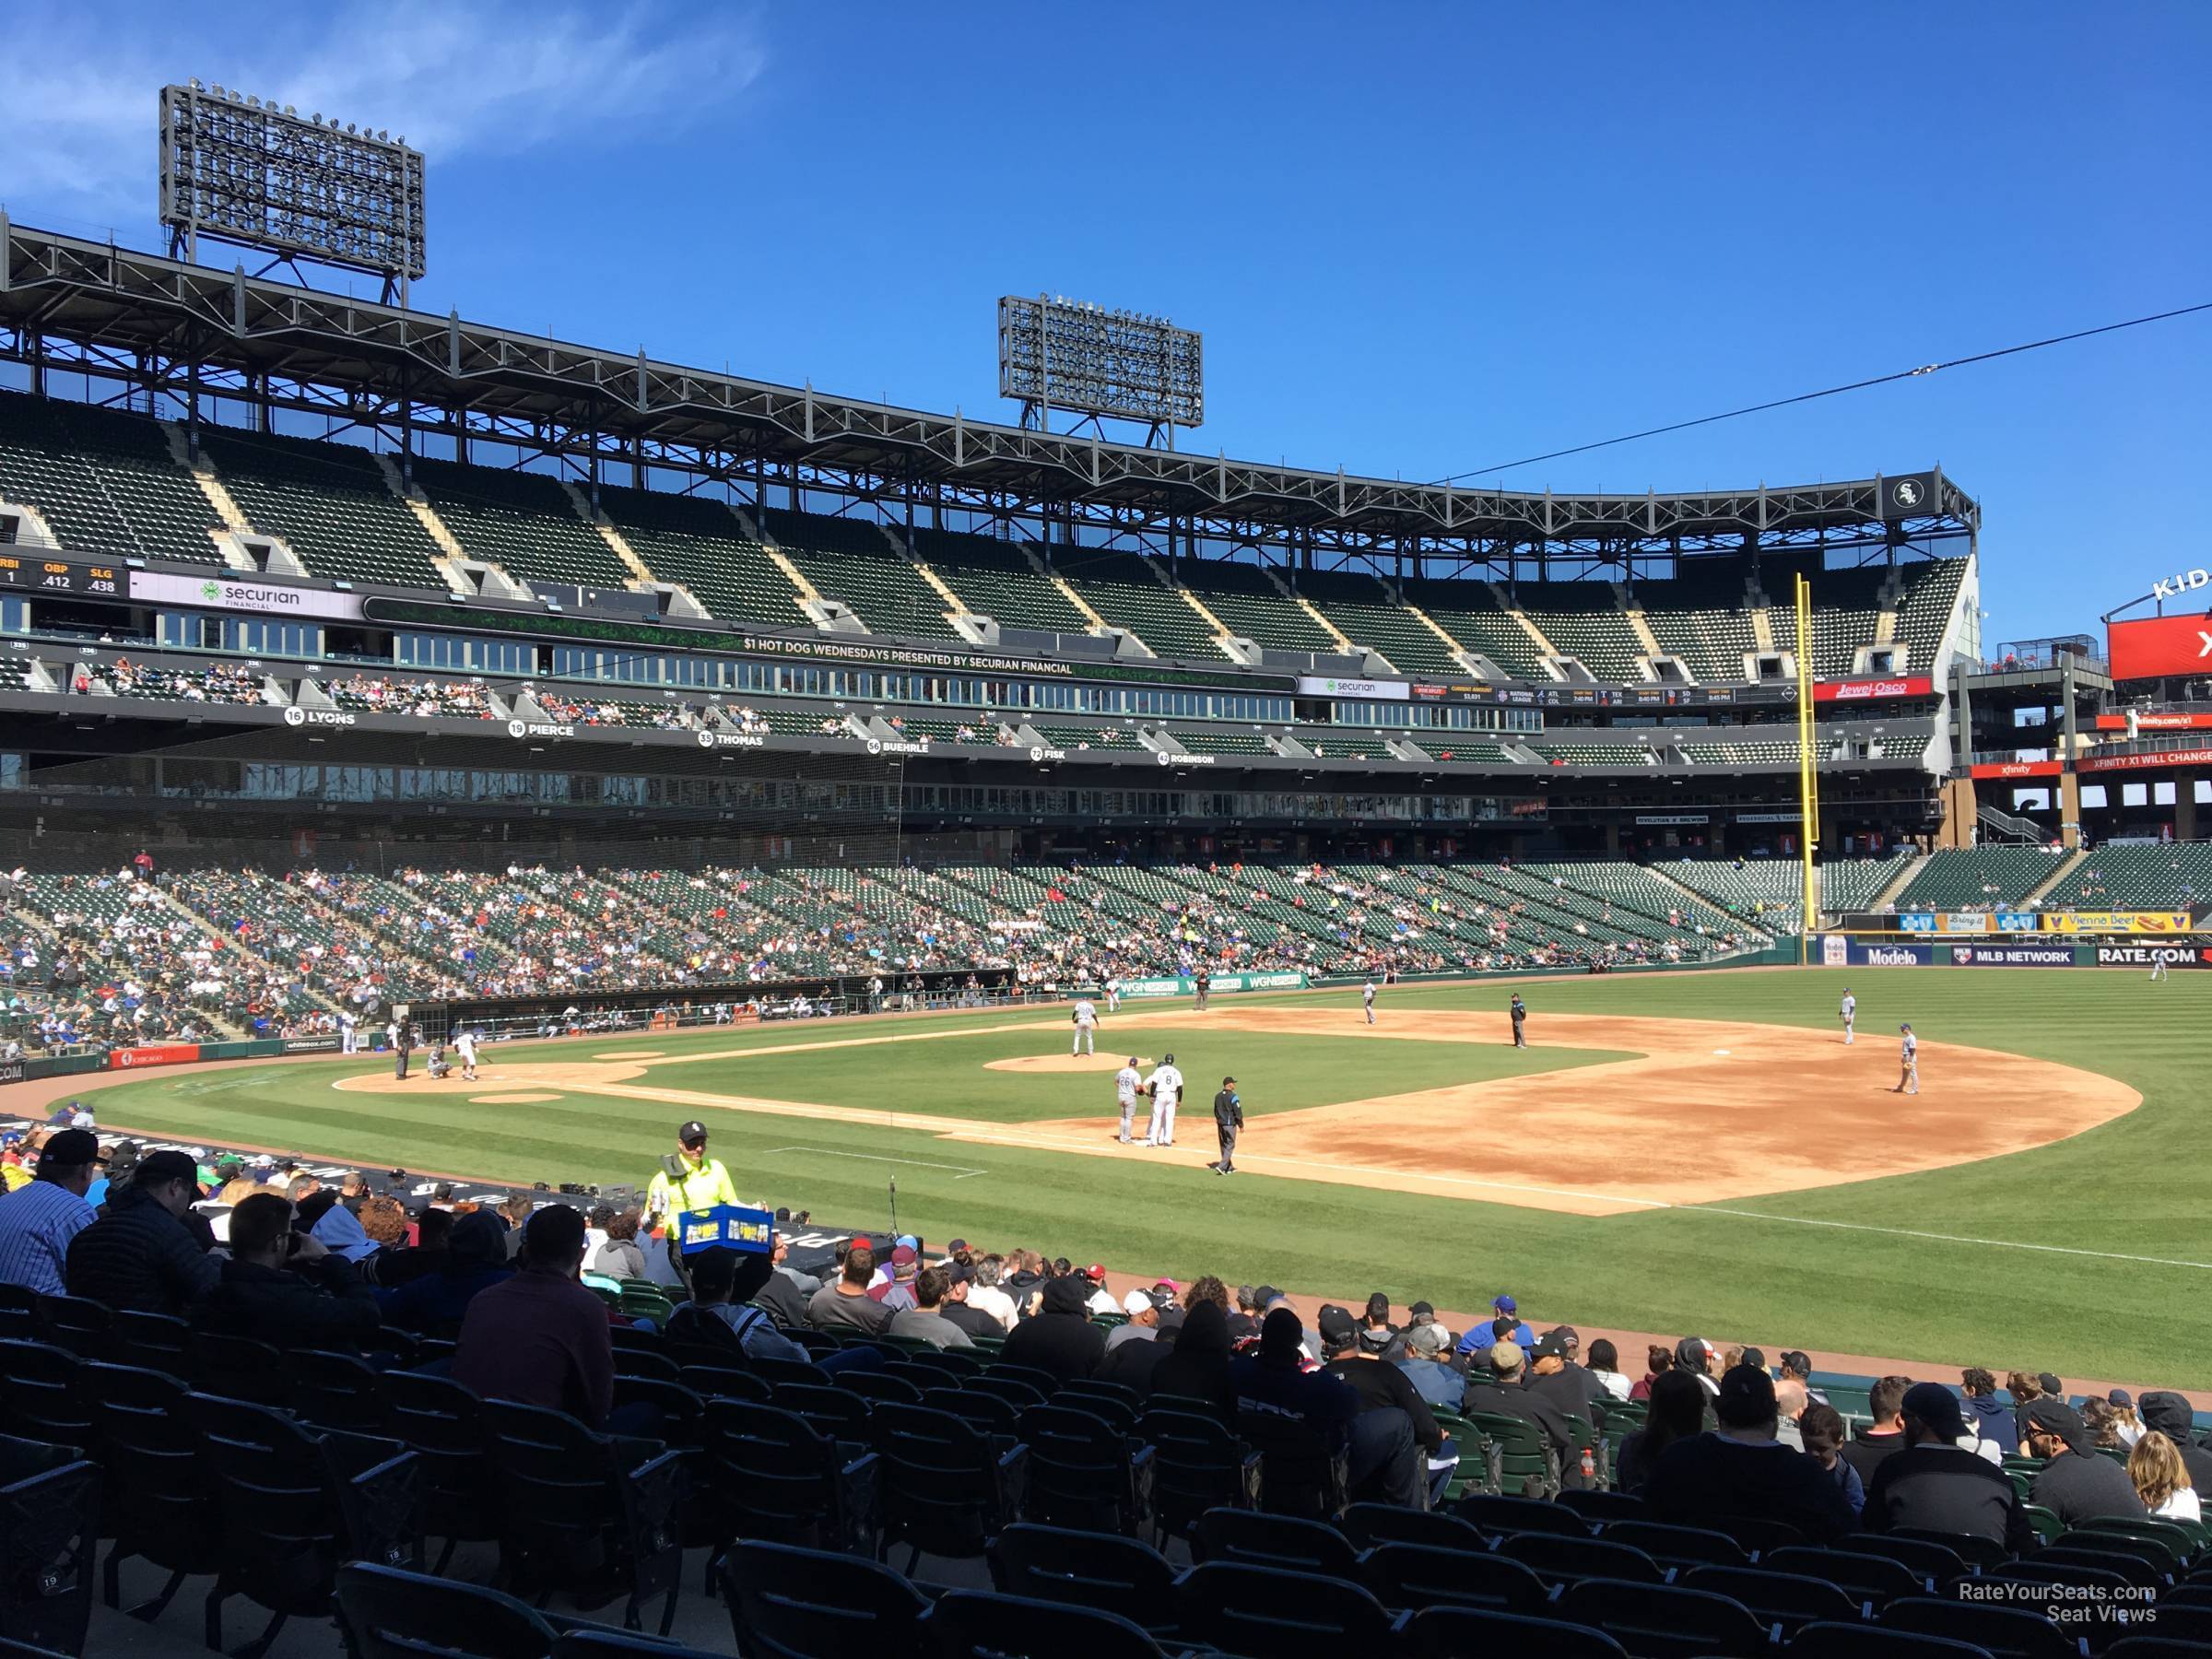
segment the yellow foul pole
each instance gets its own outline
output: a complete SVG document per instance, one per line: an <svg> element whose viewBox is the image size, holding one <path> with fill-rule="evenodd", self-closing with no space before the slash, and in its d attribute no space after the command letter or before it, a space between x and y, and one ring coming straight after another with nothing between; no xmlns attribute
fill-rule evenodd
<svg viewBox="0 0 2212 1659"><path fill-rule="evenodd" d="M1819 830L1817 757L1815 747L1815 707L1811 675L1814 649L1810 584L1801 573L1795 578L1797 719L1798 724L1802 866L1802 924L1800 937L1800 964L1805 965L1809 959L1809 943L1819 912L1818 880L1815 858Z"/></svg>

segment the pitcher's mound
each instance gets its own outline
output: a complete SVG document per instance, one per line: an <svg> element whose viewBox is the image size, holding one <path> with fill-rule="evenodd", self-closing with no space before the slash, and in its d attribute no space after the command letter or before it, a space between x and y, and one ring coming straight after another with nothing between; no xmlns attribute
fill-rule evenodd
<svg viewBox="0 0 2212 1659"><path fill-rule="evenodd" d="M984 1069L1034 1074L1117 1073L1126 1062L1126 1054L1100 1054L1019 1056L986 1062ZM1139 1065L1151 1065L1150 1059L1142 1059Z"/></svg>

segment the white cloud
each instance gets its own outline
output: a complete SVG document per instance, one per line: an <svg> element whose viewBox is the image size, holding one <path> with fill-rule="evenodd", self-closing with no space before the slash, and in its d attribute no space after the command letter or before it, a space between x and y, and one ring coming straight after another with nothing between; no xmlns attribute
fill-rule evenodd
<svg viewBox="0 0 2212 1659"><path fill-rule="evenodd" d="M681 129L720 114L761 75L766 58L749 13L724 6L600 6L575 3L467 5L402 1L293 8L258 18L241 10L208 27L205 9L178 24L168 10L125 19L89 8L0 7L0 62L16 65L0 112L0 196L18 218L66 229L149 220L154 194L155 94L161 84L195 75L283 104L405 135L437 164L475 156L518 154L554 144L612 148L648 129Z"/></svg>

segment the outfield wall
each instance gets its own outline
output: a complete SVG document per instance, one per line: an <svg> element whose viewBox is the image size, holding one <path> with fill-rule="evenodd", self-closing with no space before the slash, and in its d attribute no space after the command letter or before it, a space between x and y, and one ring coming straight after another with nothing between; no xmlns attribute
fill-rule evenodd
<svg viewBox="0 0 2212 1659"><path fill-rule="evenodd" d="M2212 969L2212 946L2196 941L2163 943L2128 942L2070 943L1994 940L1985 943L1946 942L1901 939L1891 934L1872 937L1830 933L1818 938L1810 959L1814 965L1829 967L1912 967L1934 966L2038 968L2119 968L2146 971L2161 964L2171 970Z"/></svg>

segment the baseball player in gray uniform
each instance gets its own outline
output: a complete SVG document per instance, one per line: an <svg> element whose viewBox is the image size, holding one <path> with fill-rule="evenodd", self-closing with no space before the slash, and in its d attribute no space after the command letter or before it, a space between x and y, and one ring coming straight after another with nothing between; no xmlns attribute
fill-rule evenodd
<svg viewBox="0 0 2212 1659"><path fill-rule="evenodd" d="M1126 1145L1132 1141L1133 1118L1137 1098L1142 1087L1138 1057L1130 1056L1125 1065L1116 1075L1114 1080L1120 1116L1119 1141Z"/></svg>
<svg viewBox="0 0 2212 1659"><path fill-rule="evenodd" d="M1917 1095L1920 1091L1917 1065L1917 1039L1911 1025L1907 1022L1900 1027L1901 1034L1900 1053L1901 1067L1900 1084L1890 1092Z"/></svg>
<svg viewBox="0 0 2212 1659"><path fill-rule="evenodd" d="M1371 1026L1375 1023L1375 1012L1376 982L1371 974L1363 988L1363 1005L1366 1023Z"/></svg>
<svg viewBox="0 0 2212 1659"><path fill-rule="evenodd" d="M1840 1005L1840 1017L1843 1030L1843 1042L1846 1047L1854 1043L1856 999L1847 985L1843 991Z"/></svg>
<svg viewBox="0 0 2212 1659"><path fill-rule="evenodd" d="M1097 1009L1092 1000L1087 996L1077 999L1071 1013L1074 1030L1071 1044L1071 1058L1085 1052L1095 1055L1095 1031L1099 1022Z"/></svg>

